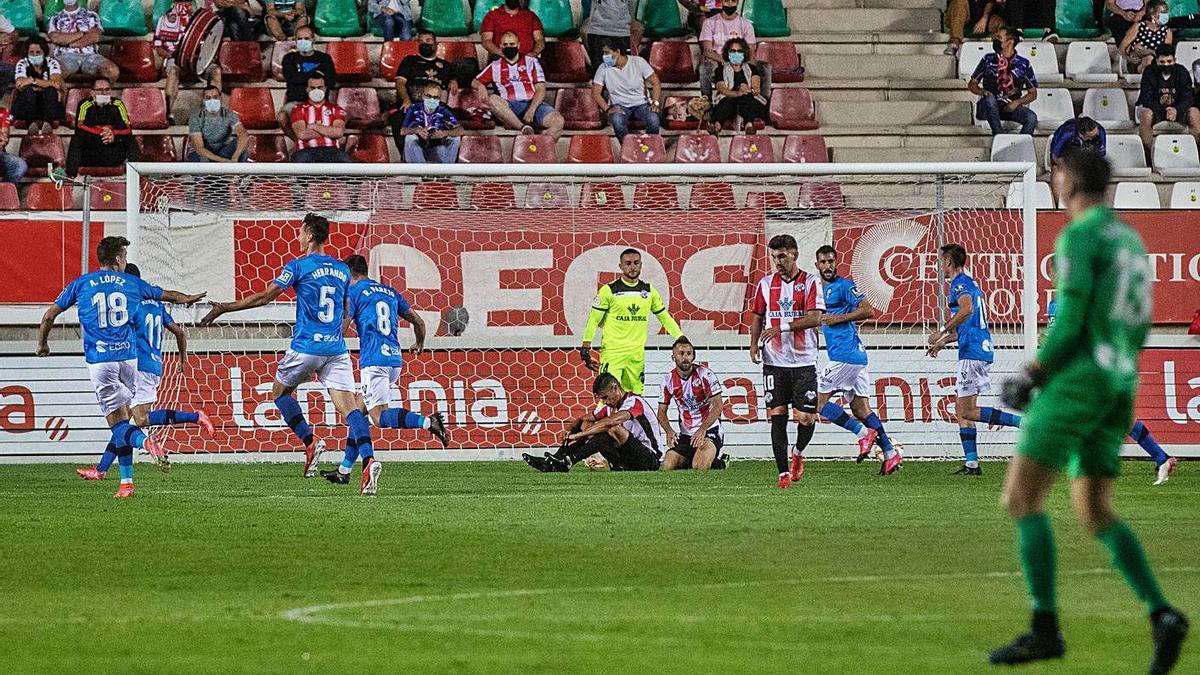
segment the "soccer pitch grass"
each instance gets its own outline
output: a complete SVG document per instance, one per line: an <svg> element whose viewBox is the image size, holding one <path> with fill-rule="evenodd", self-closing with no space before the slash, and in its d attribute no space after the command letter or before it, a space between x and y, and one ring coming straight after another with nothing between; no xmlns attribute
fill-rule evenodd
<svg viewBox="0 0 1200 675"><path fill-rule="evenodd" d="M778 490L767 462L737 462L727 472L656 474L574 471L569 474L537 474L521 463L409 463L387 462L377 498L359 498L356 487L299 478L300 465L179 465L167 476L139 463L135 499L113 500L116 470L102 484L83 482L65 465L5 466L1 492L0 661L8 672L394 672L636 672L717 673L741 672L944 673L989 672L985 651L1011 639L1028 622L1024 583L1014 558L1012 528L997 503L1004 465L988 462L983 478L950 477L950 463L911 463L891 478L874 476L874 466L816 461L793 490ZM1150 656L1149 623L1101 549L1074 521L1061 484L1050 502L1058 542L1060 602L1068 653L1054 673L1144 672ZM1164 487L1151 488L1151 464L1128 462L1118 488L1117 506L1141 537L1171 601L1187 612L1200 613L1200 532L1194 515L1198 492L1186 466ZM1200 672L1200 655L1186 645L1178 672Z"/></svg>

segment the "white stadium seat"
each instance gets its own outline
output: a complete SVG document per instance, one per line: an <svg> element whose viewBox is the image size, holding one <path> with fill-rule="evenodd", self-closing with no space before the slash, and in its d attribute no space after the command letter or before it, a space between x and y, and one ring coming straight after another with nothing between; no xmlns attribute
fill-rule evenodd
<svg viewBox="0 0 1200 675"><path fill-rule="evenodd" d="M1028 106L1037 114L1038 120L1037 125L1039 129L1048 130L1054 130L1065 121L1076 116L1069 90L1065 89L1039 89L1037 98Z"/></svg>
<svg viewBox="0 0 1200 675"><path fill-rule="evenodd" d="M1135 124L1131 117L1126 95L1123 89L1116 88L1089 88L1085 94L1082 109L1082 114L1096 120L1108 131L1124 130L1133 128Z"/></svg>
<svg viewBox="0 0 1200 675"><path fill-rule="evenodd" d="M1066 77L1080 83L1111 83L1118 81L1118 75L1114 72L1107 43L1099 41L1073 41L1068 47L1065 64L1065 71Z"/></svg>
<svg viewBox="0 0 1200 675"><path fill-rule="evenodd" d="M1034 186L1033 199L1035 209L1044 210L1055 209L1049 184L1045 182L1036 182ZM1013 209L1024 208L1023 182L1018 181L1010 184L1006 198L1006 208Z"/></svg>
<svg viewBox="0 0 1200 675"><path fill-rule="evenodd" d="M1109 135L1106 139L1107 149L1106 153L1112 167L1114 176L1122 178L1137 177L1150 177L1151 169L1147 166L1144 147L1139 136L1133 135Z"/></svg>
<svg viewBox="0 0 1200 675"><path fill-rule="evenodd" d="M1181 182L1174 183L1171 191L1170 204L1170 209L1200 209L1200 182Z"/></svg>
<svg viewBox="0 0 1200 675"><path fill-rule="evenodd" d="M1191 73L1193 64L1200 59L1200 41L1181 41L1176 44L1176 54L1175 59L1177 64L1183 65Z"/></svg>
<svg viewBox="0 0 1200 675"><path fill-rule="evenodd" d="M1119 182L1116 187L1113 200L1113 209L1159 209L1161 205L1156 184L1147 182Z"/></svg>
<svg viewBox="0 0 1200 675"><path fill-rule="evenodd" d="M1128 84L1140 85L1141 79L1141 73L1132 73L1127 68L1127 61L1123 58L1118 58L1118 72L1121 78L1123 78Z"/></svg>
<svg viewBox="0 0 1200 675"><path fill-rule="evenodd" d="M966 41L961 46L958 55L959 62L958 67L959 78L965 80L969 80L975 69L984 55L993 51L991 43L982 41Z"/></svg>
<svg viewBox="0 0 1200 675"><path fill-rule="evenodd" d="M1064 78L1058 63L1057 54L1054 44L1035 40L1018 42L1017 52L1030 61L1039 84L1054 84L1063 82Z"/></svg>
<svg viewBox="0 0 1200 675"><path fill-rule="evenodd" d="M1197 149L1196 139L1189 134L1164 134L1156 137L1153 152L1153 161L1154 169L1165 177L1178 176L1200 176L1200 154Z"/></svg>
<svg viewBox="0 0 1200 675"><path fill-rule="evenodd" d="M1037 160L1032 136L1023 134L1000 134L993 137L990 158L994 162L1031 162L1036 164Z"/></svg>

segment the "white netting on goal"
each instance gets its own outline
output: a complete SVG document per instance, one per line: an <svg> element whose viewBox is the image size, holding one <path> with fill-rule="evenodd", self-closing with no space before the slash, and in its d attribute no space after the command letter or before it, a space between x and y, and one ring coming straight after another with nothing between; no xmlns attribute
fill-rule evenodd
<svg viewBox="0 0 1200 675"><path fill-rule="evenodd" d="M747 350L750 294L758 278L769 270L765 242L775 234L792 233L800 244L802 267L813 272L814 250L830 242L840 253L840 272L853 278L879 313L862 328L875 385L874 407L911 456L959 453L951 397L956 366L953 348L934 360L923 354L925 335L945 320L945 283L940 283L936 252L941 243L962 243L971 254L969 269L983 288L997 355L994 378L1016 367L1025 344L1022 293L1023 212L1004 207L1017 174L976 174L765 176L747 172L689 178L659 175L549 176L512 176L210 175L142 173L133 258L149 281L226 301L262 290L298 251L297 226L307 210L327 215L333 224L327 253L342 259L355 252L367 256L373 276L401 291L430 326L429 353L406 357L405 376L393 403L426 413L441 410L451 425L456 451L466 456L506 456L530 447L556 446L565 423L590 404L590 377L575 353L596 288L618 276L617 255L628 246L643 251L643 276L659 289L673 315L726 385L727 448L740 455L769 455L760 368L750 362ZM195 358L191 378L180 377L175 359L169 358L161 406L206 409L220 428L215 439L201 440L185 429L164 432L175 451L213 453L295 450L296 443L269 399L276 363L289 341L294 310L289 293L276 305L225 316L214 329L189 328ZM337 446L344 434L324 393L314 381L297 395L316 430ZM662 375L670 366L667 337L652 319L645 394L654 402ZM822 424L809 454L843 456L853 449L853 435ZM418 450L440 448L424 435L385 431L376 448ZM980 438L984 454L1002 454L1012 437L985 433ZM174 309L175 320L192 325L208 308Z"/></svg>

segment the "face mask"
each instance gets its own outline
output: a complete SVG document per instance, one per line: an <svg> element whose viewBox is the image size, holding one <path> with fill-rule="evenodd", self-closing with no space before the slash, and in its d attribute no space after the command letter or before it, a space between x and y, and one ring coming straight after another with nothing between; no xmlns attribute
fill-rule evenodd
<svg viewBox="0 0 1200 675"><path fill-rule="evenodd" d="M730 52L728 55L729 62L734 65L739 65L743 63L746 55L742 52Z"/></svg>
<svg viewBox="0 0 1200 675"><path fill-rule="evenodd" d="M519 47L502 47L502 53L505 58L509 60L515 59L519 54Z"/></svg>
<svg viewBox="0 0 1200 675"><path fill-rule="evenodd" d="M519 0L505 0L505 6L509 9L514 10L518 9L520 5Z"/></svg>
<svg viewBox="0 0 1200 675"><path fill-rule="evenodd" d="M440 99L434 98L424 98L424 107L426 111L431 113L435 111L439 108L440 104Z"/></svg>
<svg viewBox="0 0 1200 675"><path fill-rule="evenodd" d="M211 113L216 113L220 111L221 107L221 101L218 99L205 99L204 104L205 110Z"/></svg>
<svg viewBox="0 0 1200 675"><path fill-rule="evenodd" d="M733 7L722 7L722 12L727 16L733 16L737 11L737 7L735 6Z"/></svg>
<svg viewBox="0 0 1200 675"><path fill-rule="evenodd" d="M314 103L321 103L325 98L325 92L322 88L308 91L308 96L310 100Z"/></svg>
<svg viewBox="0 0 1200 675"><path fill-rule="evenodd" d="M100 105L108 105L111 101L111 94L96 94L94 97L95 102Z"/></svg>
<svg viewBox="0 0 1200 675"><path fill-rule="evenodd" d="M994 52L999 53L1002 51L1002 45L1001 41L997 40L993 40L992 45Z"/></svg>
<svg viewBox="0 0 1200 675"><path fill-rule="evenodd" d="M1169 14L1164 12L1158 16L1158 23L1163 26L1167 25L1170 19Z"/></svg>
<svg viewBox="0 0 1200 675"><path fill-rule="evenodd" d="M418 46L418 52L421 57L429 59L435 55L436 49L436 45L425 43L423 43Z"/></svg>
<svg viewBox="0 0 1200 675"><path fill-rule="evenodd" d="M78 3L77 0L63 0L64 7L68 7L72 8L76 7Z"/></svg>
<svg viewBox="0 0 1200 675"><path fill-rule="evenodd" d="M604 54L602 57L603 63L608 66L614 66L616 62L615 56L611 54Z"/></svg>
<svg viewBox="0 0 1200 675"><path fill-rule="evenodd" d="M1161 65L1161 64L1157 66L1160 74L1165 78L1169 76L1173 69L1174 64L1168 65Z"/></svg>
<svg viewBox="0 0 1200 675"><path fill-rule="evenodd" d="M41 66L43 63L45 58L44 55L28 55L28 63L34 66Z"/></svg>
<svg viewBox="0 0 1200 675"><path fill-rule="evenodd" d="M311 52L313 49L313 43L311 39L297 39L296 44L297 48L300 52L305 53Z"/></svg>

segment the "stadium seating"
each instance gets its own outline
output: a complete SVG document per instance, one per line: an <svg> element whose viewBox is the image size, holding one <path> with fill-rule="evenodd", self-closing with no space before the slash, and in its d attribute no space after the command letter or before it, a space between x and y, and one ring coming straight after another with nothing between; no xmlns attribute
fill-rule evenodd
<svg viewBox="0 0 1200 675"><path fill-rule="evenodd" d="M353 161L363 163L388 163L390 159L387 136L376 134L349 135L346 140L346 151Z"/></svg>
<svg viewBox="0 0 1200 675"><path fill-rule="evenodd" d="M362 36L365 32L361 23L356 0L317 0L315 8L311 15L314 28L317 34L323 37L353 37Z"/></svg>
<svg viewBox="0 0 1200 675"><path fill-rule="evenodd" d="M141 160L149 162L175 162L179 160L176 148L175 137L165 134L151 134L149 135L134 135L135 142L138 146Z"/></svg>
<svg viewBox="0 0 1200 675"><path fill-rule="evenodd" d="M966 41L961 46L959 52L958 73L960 79L969 80L975 69L985 54L993 51L991 43L983 41Z"/></svg>
<svg viewBox="0 0 1200 675"><path fill-rule="evenodd" d="M355 199L356 207L354 207L373 211L386 210L401 210L407 201L404 192L404 186L396 182L388 180L367 180L362 182Z"/></svg>
<svg viewBox="0 0 1200 675"><path fill-rule="evenodd" d="M558 89L555 107L564 117L564 128L568 130L588 131L601 129L604 125L597 107L592 97L589 89L575 88Z"/></svg>
<svg viewBox="0 0 1200 675"><path fill-rule="evenodd" d="M1155 209L1160 208L1161 204L1156 186L1152 183L1140 182L1119 182L1116 187L1113 199L1113 207L1117 209Z"/></svg>
<svg viewBox="0 0 1200 675"><path fill-rule="evenodd" d="M119 40L113 42L109 58L118 66L120 73L119 77L121 81L126 82L146 83L157 82L160 78L160 74L156 64L152 43L147 40Z"/></svg>
<svg viewBox="0 0 1200 675"><path fill-rule="evenodd" d="M124 165L118 166L88 166L84 165L79 168L79 175L98 177L114 177L124 175L125 169Z"/></svg>
<svg viewBox="0 0 1200 675"><path fill-rule="evenodd" d="M0 183L0 210L8 211L9 210L17 210L21 208L20 200L18 194L15 183Z"/></svg>
<svg viewBox="0 0 1200 675"><path fill-rule="evenodd" d="M1172 186L1169 205L1171 209L1200 209L1200 182L1179 181Z"/></svg>
<svg viewBox="0 0 1200 675"><path fill-rule="evenodd" d="M371 64L366 47L366 43L359 41L328 42L324 48L333 61L339 83L366 82L372 80L372 73Z"/></svg>
<svg viewBox="0 0 1200 675"><path fill-rule="evenodd" d="M751 191L747 193L745 207L748 209L763 210L772 209L784 209L788 208L788 201L786 196L783 192L775 191Z"/></svg>
<svg viewBox="0 0 1200 675"><path fill-rule="evenodd" d="M260 134L251 134L247 145L248 161L258 163L279 163L288 161L288 151L285 137L281 134L266 135Z"/></svg>
<svg viewBox="0 0 1200 675"><path fill-rule="evenodd" d="M344 87L337 89L336 104L346 111L346 127L351 128L358 128L377 127L382 125L381 112L376 90L370 87Z"/></svg>
<svg viewBox="0 0 1200 675"><path fill-rule="evenodd" d="M157 130L169 128L164 90L156 87L133 87L124 89L121 93L121 98L127 109L131 128L137 130Z"/></svg>
<svg viewBox="0 0 1200 675"><path fill-rule="evenodd" d="M272 72L272 77L277 81L284 82L282 71L282 60L285 55L295 49L295 40L283 40L275 42L271 52L270 60Z"/></svg>
<svg viewBox="0 0 1200 675"><path fill-rule="evenodd" d="M689 208L705 210L732 209L737 207L731 184L720 182L698 182L692 184L689 199Z"/></svg>
<svg viewBox="0 0 1200 675"><path fill-rule="evenodd" d="M468 59L472 61L477 70L480 66L478 52L475 41L467 40L462 40L458 41L439 41L436 55L452 63Z"/></svg>
<svg viewBox="0 0 1200 675"><path fill-rule="evenodd" d="M470 200L471 208L482 210L509 209L515 208L515 196L514 187L511 182L480 182L472 185Z"/></svg>
<svg viewBox="0 0 1200 675"><path fill-rule="evenodd" d="M295 195L293 191L293 185L282 180L258 179L251 179L246 192L246 203L250 208L270 212L276 212L292 208L295 203Z"/></svg>
<svg viewBox="0 0 1200 675"><path fill-rule="evenodd" d="M1117 88L1089 88L1085 94L1082 109L1082 114L1094 119L1102 125L1107 132L1130 129L1134 127L1135 123L1132 119L1124 90Z"/></svg>
<svg viewBox="0 0 1200 675"><path fill-rule="evenodd" d="M1118 73L1119 77L1129 84L1134 85L1140 85L1141 79L1141 74L1139 73L1129 72L1126 59L1117 58L1118 66Z"/></svg>
<svg viewBox="0 0 1200 675"><path fill-rule="evenodd" d="M33 178L48 176L48 165L63 166L66 161L66 148L63 137L55 135L37 135L27 134L21 138L18 155L28 163L27 176Z"/></svg>
<svg viewBox="0 0 1200 675"><path fill-rule="evenodd" d="M990 160L994 162L1038 162L1032 136L1023 134L1000 134L992 137Z"/></svg>
<svg viewBox="0 0 1200 675"><path fill-rule="evenodd" d="M1096 24L1094 11L1090 0L1059 0L1057 4L1055 26L1057 31L1062 37L1071 38L1091 38L1101 34L1101 29Z"/></svg>
<svg viewBox="0 0 1200 675"><path fill-rule="evenodd" d="M0 13L10 21L21 35L26 36L38 32L38 25L33 2L29 0L0 0Z"/></svg>
<svg viewBox="0 0 1200 675"><path fill-rule="evenodd" d="M613 138L607 135L593 134L583 134L571 136L567 154L567 163L611 163L615 160L613 150Z"/></svg>
<svg viewBox="0 0 1200 675"><path fill-rule="evenodd" d="M818 182L805 182L801 186L797 202L797 208L827 209L845 207L845 199L840 184L829 182Z"/></svg>
<svg viewBox="0 0 1200 675"><path fill-rule="evenodd" d="M673 38L681 36L687 33L688 29L681 18L678 4L673 0L642 0L638 4L635 18L643 24L645 37L651 39Z"/></svg>
<svg viewBox="0 0 1200 675"><path fill-rule="evenodd" d="M528 8L537 15L542 22L545 36L554 38L563 37L576 31L578 27L575 19L570 0L529 0L527 4Z"/></svg>
<svg viewBox="0 0 1200 675"><path fill-rule="evenodd" d="M91 96L91 89L87 87L72 87L67 90L67 95L65 103L66 121L68 126L74 127L76 122L76 116L80 103L85 99Z"/></svg>
<svg viewBox="0 0 1200 675"><path fill-rule="evenodd" d="M1069 90L1065 89L1039 88L1037 98L1028 105L1037 115L1037 128L1044 130L1054 130L1065 121L1076 116Z"/></svg>
<svg viewBox="0 0 1200 675"><path fill-rule="evenodd" d="M1195 0L1168 0L1169 12L1172 17L1179 17L1200 14L1200 4ZM1192 28L1188 29L1180 29L1175 31L1175 38L1176 40L1200 37L1200 30Z"/></svg>
<svg viewBox="0 0 1200 675"><path fill-rule="evenodd" d="M1150 177L1151 169L1147 166L1144 147L1140 137L1135 135L1117 135L1109 134L1106 140L1107 149L1106 153L1112 167L1113 175L1117 177Z"/></svg>
<svg viewBox="0 0 1200 675"><path fill-rule="evenodd" d="M541 135L518 136L514 141L511 161L517 163L557 163L557 157L556 142L551 136Z"/></svg>
<svg viewBox="0 0 1200 675"><path fill-rule="evenodd" d="M570 83L575 84L589 82L590 78L588 71L587 56L581 43L576 41L554 41L547 43L541 57L541 61L547 82L554 83Z"/></svg>
<svg viewBox="0 0 1200 675"><path fill-rule="evenodd" d="M495 129L495 123L487 102L476 93L473 88L464 88L451 93L448 97L448 104L454 111L464 129L476 131Z"/></svg>
<svg viewBox="0 0 1200 675"><path fill-rule="evenodd" d="M755 35L760 38L787 37L791 35L791 29L788 23L788 19L781 0L744 0L741 7L741 14L750 20L754 27Z"/></svg>
<svg viewBox="0 0 1200 675"><path fill-rule="evenodd" d="M379 63L379 76L390 80L396 77L398 67L405 57L418 54L418 42L414 40L404 41L396 41L383 42Z"/></svg>
<svg viewBox="0 0 1200 675"><path fill-rule="evenodd" d="M456 184L450 181L426 180L415 185L413 192L413 207L419 209L455 209L460 207Z"/></svg>
<svg viewBox="0 0 1200 675"><path fill-rule="evenodd" d="M773 127L782 130L810 130L819 128L819 124L816 118L815 107L809 90L804 88L787 88L773 90L769 106L770 122Z"/></svg>
<svg viewBox="0 0 1200 675"><path fill-rule="evenodd" d="M308 183L305 189L305 198L304 209L309 210L319 211L346 210L350 208L351 200L347 184L341 181L329 180L321 180Z"/></svg>
<svg viewBox="0 0 1200 675"><path fill-rule="evenodd" d="M1028 40L1017 43L1017 52L1029 60L1040 85L1062 83L1064 78L1058 63L1054 44L1035 40Z"/></svg>
<svg viewBox="0 0 1200 675"><path fill-rule="evenodd" d="M503 154L500 139L493 135L466 135L461 138L458 160L459 163L504 163Z"/></svg>
<svg viewBox="0 0 1200 675"><path fill-rule="evenodd" d="M580 208L618 209L626 208L625 195L621 185L614 182L589 182L583 184L581 192L580 203Z"/></svg>
<svg viewBox="0 0 1200 675"><path fill-rule="evenodd" d="M97 8L100 21L105 35L113 36L136 37L145 35L149 32L146 22L146 18L142 4L142 0L104 0Z"/></svg>
<svg viewBox="0 0 1200 675"><path fill-rule="evenodd" d="M692 84L698 82L698 75L689 44L682 41L661 40L651 43L648 61L658 75L660 82L667 84Z"/></svg>
<svg viewBox="0 0 1200 675"><path fill-rule="evenodd" d="M550 183L530 183L526 188L523 204L524 208L530 209L543 208L563 208L571 206L571 198L566 184L549 182Z"/></svg>
<svg viewBox="0 0 1200 675"><path fill-rule="evenodd" d="M784 142L782 158L784 162L804 163L829 163L829 152L824 137L815 135L788 135Z"/></svg>
<svg viewBox="0 0 1200 675"><path fill-rule="evenodd" d="M73 186L66 184L60 187L50 182L31 183L26 194L26 207L33 211L68 211L74 208Z"/></svg>
<svg viewBox="0 0 1200 675"><path fill-rule="evenodd" d="M1093 42L1085 41L1071 42L1068 48L1065 64L1065 76L1077 82L1088 83L1111 83L1118 81L1118 75L1114 72L1108 49L1107 43L1100 41Z"/></svg>
<svg viewBox="0 0 1200 675"><path fill-rule="evenodd" d="M689 116L686 112L686 107L690 97L684 96L665 96L660 114L660 121L663 129L682 131L695 131L703 129L703 124L698 120Z"/></svg>
<svg viewBox="0 0 1200 675"><path fill-rule="evenodd" d="M674 163L721 163L721 150L717 138L707 133L682 134L678 139L675 146Z"/></svg>
<svg viewBox="0 0 1200 675"><path fill-rule="evenodd" d="M242 123L248 130L265 130L278 128L275 106L270 89L261 87L236 87L231 90L229 101L229 108L238 113Z"/></svg>
<svg viewBox="0 0 1200 675"><path fill-rule="evenodd" d="M263 67L263 57L260 45L255 41L228 41L221 44L218 54L217 61L222 71L222 82L236 83L245 82L261 82L265 77Z"/></svg>
<svg viewBox="0 0 1200 675"><path fill-rule="evenodd" d="M1200 157L1198 153L1195 138L1188 134L1164 134L1156 137L1152 155L1154 170L1166 177L1191 176L1200 176Z"/></svg>
<svg viewBox="0 0 1200 675"><path fill-rule="evenodd" d="M423 26L439 37L465 36L473 31L467 8L462 0L426 0L422 3L421 20Z"/></svg>
<svg viewBox="0 0 1200 675"><path fill-rule="evenodd" d="M101 211L123 211L126 206L126 183L118 181L102 181L92 184L90 192L90 209Z"/></svg>
<svg viewBox="0 0 1200 675"><path fill-rule="evenodd" d="M1049 184L1044 182L1035 182L1033 196L1034 208L1041 210L1054 208L1053 199ZM1024 190L1022 182L1014 181L1008 188L1005 207L1011 209L1019 209L1024 207Z"/></svg>
<svg viewBox="0 0 1200 675"><path fill-rule="evenodd" d="M679 209L678 190L676 184L661 182L642 182L635 184L633 196L633 209Z"/></svg>
<svg viewBox="0 0 1200 675"><path fill-rule="evenodd" d="M800 65L799 55L793 43L789 41L759 41L757 49L757 57L761 60L768 62L772 67L771 78L773 83L796 83L804 81L804 70Z"/></svg>
<svg viewBox="0 0 1200 675"><path fill-rule="evenodd" d="M770 137L754 135L736 135L731 139L728 161L732 163L770 163L774 162L773 146Z"/></svg>
<svg viewBox="0 0 1200 675"><path fill-rule="evenodd" d="M637 134L631 133L626 135L621 145L620 156L620 161L624 163L663 163L667 161L667 154L662 137L656 134Z"/></svg>
<svg viewBox="0 0 1200 675"><path fill-rule="evenodd" d="M1197 59L1200 59L1200 42L1196 41L1184 41L1176 43L1176 63L1185 67L1190 74L1192 71L1192 66Z"/></svg>

